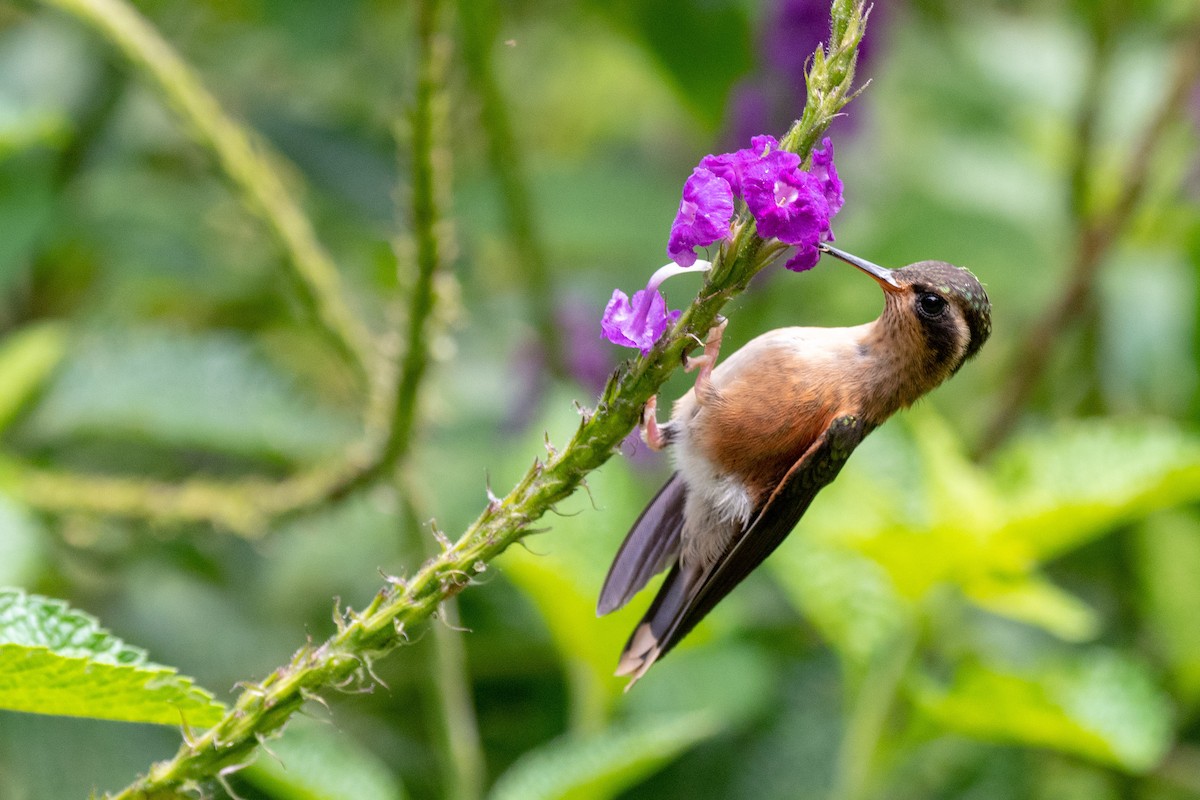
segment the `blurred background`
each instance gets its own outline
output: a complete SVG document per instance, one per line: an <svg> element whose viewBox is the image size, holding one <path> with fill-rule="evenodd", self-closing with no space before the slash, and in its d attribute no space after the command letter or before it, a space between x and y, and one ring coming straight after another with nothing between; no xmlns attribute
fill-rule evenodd
<svg viewBox="0 0 1200 800"><path fill-rule="evenodd" d="M248 770L228 780L241 798L1074 798L1200 799L1200 440L1196 434L1200 206L1198 16L1191 0L1070 2L877 0L857 73L866 89L831 130L847 203L834 224L839 247L891 267L933 257L969 267L986 284L994 306L992 341L952 381L872 435L782 548L628 695L610 671L650 596L603 620L594 617L595 596L618 543L671 466L633 441L459 597L456 628L438 621L374 668L386 688L326 695ZM403 498L389 482L256 527L176 518L91 481L280 480L341 455L362 433L362 397L348 368L306 317L273 239L152 85L77 18L28 2L0 3L0 583L64 599L228 701L235 682L265 676L306 640L330 635L334 603L362 608L390 574L411 572L432 546L431 525L453 537L544 452L544 439L562 445L625 352L599 339L599 315L615 287L633 293L661 263L683 181L703 154L743 147L754 133L782 134L803 106L805 61L829 29L821 0L626 0L616 3L463 0L442 10L445 75L437 153L448 220L433 347ZM408 116L416 84L413 8L380 0L146 0L136 3L232 115L257 131L286 162L285 180L339 267L357 317L377 333L393 329L413 277ZM65 798L118 788L179 745L176 729L0 713L0 798ZM879 313L880 291L852 270L826 262L801 276L771 267L727 307L726 351L777 325L858 325ZM672 307L687 303L699 284L686 276L665 286ZM691 385L680 373L663 390L668 402Z"/></svg>

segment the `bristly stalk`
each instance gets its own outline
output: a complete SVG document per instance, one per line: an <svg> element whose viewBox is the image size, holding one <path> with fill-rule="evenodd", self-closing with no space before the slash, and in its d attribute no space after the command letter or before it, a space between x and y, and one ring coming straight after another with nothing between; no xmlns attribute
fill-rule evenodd
<svg viewBox="0 0 1200 800"><path fill-rule="evenodd" d="M697 345L693 336L703 337L726 302L742 290L764 265L762 240L753 235L753 224L743 224L734 240L721 248L701 292L649 355L625 363L610 379L595 410L585 416L570 442L544 462L537 460L506 497L490 502L461 536L409 577L391 579L362 611L347 610L338 615L339 631L323 643L302 646L291 660L259 683L245 685L230 711L214 728L184 743L172 758L152 765L147 774L111 797L123 800L171 796L247 761L261 741L278 733L309 696L319 691L371 680L371 662L404 643L415 626L429 619L441 602L460 593L489 562L528 533L532 524L578 488L587 474L607 461L639 419L642 407L682 362L682 356ZM836 114L852 99L853 64L864 29L864 8L848 0L837 0L833 6L833 37L828 48L814 56L808 75L808 107L783 140L786 147L805 157Z"/></svg>
<svg viewBox="0 0 1200 800"><path fill-rule="evenodd" d="M417 85L411 118L411 212L417 276L409 295L404 354L400 360L388 438L378 462L383 470L394 464L396 490L401 498L400 526L410 552L424 557L437 551L436 541L427 535L418 512L417 491L412 477L414 442L421 386L428 369L438 274L446 270L448 243L447 205L451 180L450 155L445 134L445 77L450 47L447 32L449 11L440 0L419 0L414 5L418 50ZM455 628L457 617L456 599L448 598L439 605L442 624L432 626L431 645L426 651L424 687L431 700L428 704L441 771L444 797L450 800L475 800L483 794L485 764L473 704L464 642ZM363 472L364 482L371 480L371 472Z"/></svg>

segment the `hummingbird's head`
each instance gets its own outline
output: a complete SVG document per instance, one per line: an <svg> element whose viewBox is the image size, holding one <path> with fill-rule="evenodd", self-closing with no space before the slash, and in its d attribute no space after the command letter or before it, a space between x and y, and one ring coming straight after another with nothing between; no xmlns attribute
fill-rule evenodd
<svg viewBox="0 0 1200 800"><path fill-rule="evenodd" d="M858 268L875 279L886 293L888 308L908 322L915 322L927 349L931 361L946 371L943 375L953 374L968 359L976 354L991 333L990 301L982 285L968 270L940 261L922 261L894 270L882 267L822 243L822 250Z"/></svg>

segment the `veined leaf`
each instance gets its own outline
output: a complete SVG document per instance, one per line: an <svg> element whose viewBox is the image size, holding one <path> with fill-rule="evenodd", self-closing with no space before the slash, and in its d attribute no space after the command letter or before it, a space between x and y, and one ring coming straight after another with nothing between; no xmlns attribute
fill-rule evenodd
<svg viewBox="0 0 1200 800"><path fill-rule="evenodd" d="M1141 665L1110 651L1092 651L1072 661L1052 663L1028 674L1009 672L976 663L960 665L950 685L941 689L928 682L916 691L917 707L942 727L978 738L1051 748L1138 772L1154 767L1172 742L1169 704Z"/></svg>
<svg viewBox="0 0 1200 800"><path fill-rule="evenodd" d="M0 708L24 712L172 725L208 726L219 720L225 709L210 695L173 669L149 662L144 651L126 644L99 626L96 619L85 613L69 608L65 602L29 594L17 589L0 589Z"/></svg>
<svg viewBox="0 0 1200 800"><path fill-rule="evenodd" d="M663 719L647 719L623 728L610 728L596 735L580 738L566 737L555 740L523 757L498 779L488 800L601 800L615 796L638 782L696 743L716 733L719 727L708 714L695 713Z"/></svg>

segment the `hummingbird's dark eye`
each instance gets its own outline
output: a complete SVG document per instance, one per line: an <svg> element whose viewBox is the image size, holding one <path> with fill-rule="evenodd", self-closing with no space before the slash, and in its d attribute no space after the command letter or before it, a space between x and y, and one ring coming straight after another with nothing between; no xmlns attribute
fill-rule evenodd
<svg viewBox="0 0 1200 800"><path fill-rule="evenodd" d="M945 298L938 294L930 292L924 292L917 299L919 311L925 316L931 318L936 318L945 310L946 302Z"/></svg>

